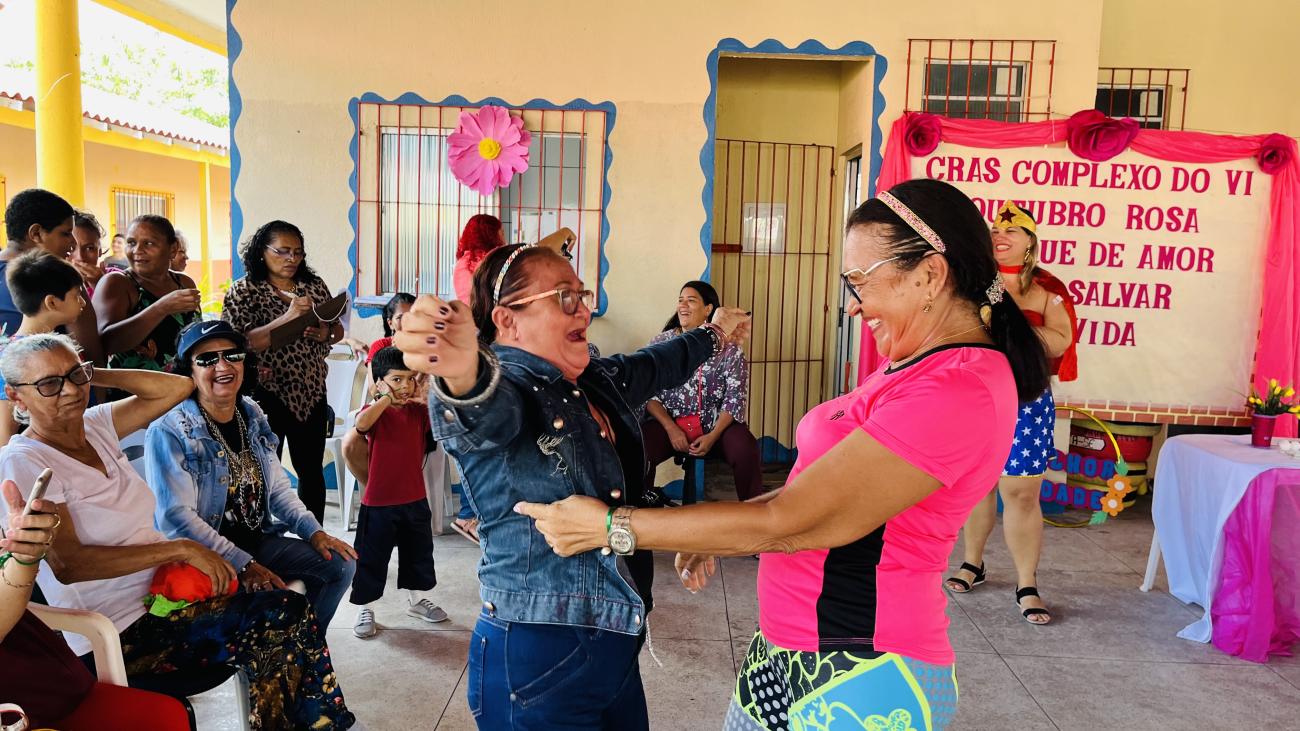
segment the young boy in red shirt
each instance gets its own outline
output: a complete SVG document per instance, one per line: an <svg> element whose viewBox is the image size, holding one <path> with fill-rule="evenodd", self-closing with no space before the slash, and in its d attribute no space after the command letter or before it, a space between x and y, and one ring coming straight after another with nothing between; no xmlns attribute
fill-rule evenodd
<svg viewBox="0 0 1300 731"><path fill-rule="evenodd" d="M358 414L354 429L366 437L369 446L368 473L360 510L355 543L358 561L349 601L361 606L353 633L363 639L375 636L378 630L371 605L383 595L389 562L394 548L398 550L398 588L408 591L408 615L432 623L447 621L447 613L417 593L431 591L436 584L432 536L432 516L425 489L423 462L433 443L427 405L414 399L417 392L416 374L405 367L401 350L387 346L376 353L370 365L378 396Z"/></svg>

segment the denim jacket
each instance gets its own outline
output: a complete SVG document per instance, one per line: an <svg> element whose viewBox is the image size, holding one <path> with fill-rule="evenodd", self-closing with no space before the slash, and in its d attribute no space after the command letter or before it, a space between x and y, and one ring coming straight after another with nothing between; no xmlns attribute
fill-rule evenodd
<svg viewBox="0 0 1300 731"><path fill-rule="evenodd" d="M648 579L634 575L636 562L653 574L648 552L627 561L595 550L565 559L555 555L529 518L511 510L518 501L549 503L576 494L596 497L611 505L644 505L642 482L645 460L636 408L661 390L681 384L712 354L713 338L706 330L694 330L670 341L647 347L633 354L594 359L574 384L566 381L555 366L527 352L510 347L494 346L503 370L498 387L483 404L458 409L430 396L431 423L435 437L459 464L467 497L478 517L482 552L478 571L485 612L506 621L589 627L636 635L643 630L647 606L635 587L639 582L648 596ZM588 398L603 410L613 426L617 446L610 444L589 411ZM484 390L489 375L485 372L466 399Z"/></svg>
<svg viewBox="0 0 1300 731"><path fill-rule="evenodd" d="M146 479L156 498L155 527L169 538L191 539L217 552L240 571L253 557L218 532L226 507L229 479L229 465L225 453L208 429L196 399L190 397L173 408L147 429L145 451ZM323 528L298 497L278 459L277 439L260 407L248 397L239 397L247 425L248 439L263 472L267 508L261 529L268 534L282 534L285 527L305 540Z"/></svg>

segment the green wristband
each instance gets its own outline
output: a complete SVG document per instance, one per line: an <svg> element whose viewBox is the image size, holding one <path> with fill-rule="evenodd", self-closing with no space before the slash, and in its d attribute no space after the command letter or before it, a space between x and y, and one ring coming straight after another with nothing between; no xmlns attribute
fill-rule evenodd
<svg viewBox="0 0 1300 731"><path fill-rule="evenodd" d="M607 513L606 520L606 529L607 535L612 529L612 518L615 508L610 508Z"/></svg>

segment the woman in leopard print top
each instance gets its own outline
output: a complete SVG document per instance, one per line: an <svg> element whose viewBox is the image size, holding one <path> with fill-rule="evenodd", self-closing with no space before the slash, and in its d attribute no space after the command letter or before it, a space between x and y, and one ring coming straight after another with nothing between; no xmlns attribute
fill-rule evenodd
<svg viewBox="0 0 1300 731"><path fill-rule="evenodd" d="M332 345L343 337L343 330L338 320L307 328L298 339L277 349L270 349L270 331L323 304L333 296L324 282L306 263L303 233L293 224L276 220L263 225L244 246L242 260L246 275L233 283L224 300L223 317L247 337L250 347L261 355L257 386L254 395L280 440L281 453L286 441L298 476L298 495L319 521L323 520L325 493L322 465L327 431L328 410L326 396L327 357Z"/></svg>

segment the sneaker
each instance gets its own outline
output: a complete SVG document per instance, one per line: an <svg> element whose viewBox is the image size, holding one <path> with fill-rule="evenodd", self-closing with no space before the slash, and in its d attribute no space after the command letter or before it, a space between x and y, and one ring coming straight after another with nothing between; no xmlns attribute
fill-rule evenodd
<svg viewBox="0 0 1300 731"><path fill-rule="evenodd" d="M378 628L375 619L373 610L368 607L363 607L359 612L354 627L354 635L359 638L364 639L373 638L377 633Z"/></svg>
<svg viewBox="0 0 1300 731"><path fill-rule="evenodd" d="M410 606L406 612L408 616L414 617L432 623L439 623L447 621L449 617L447 613L427 599L422 599L417 603Z"/></svg>

